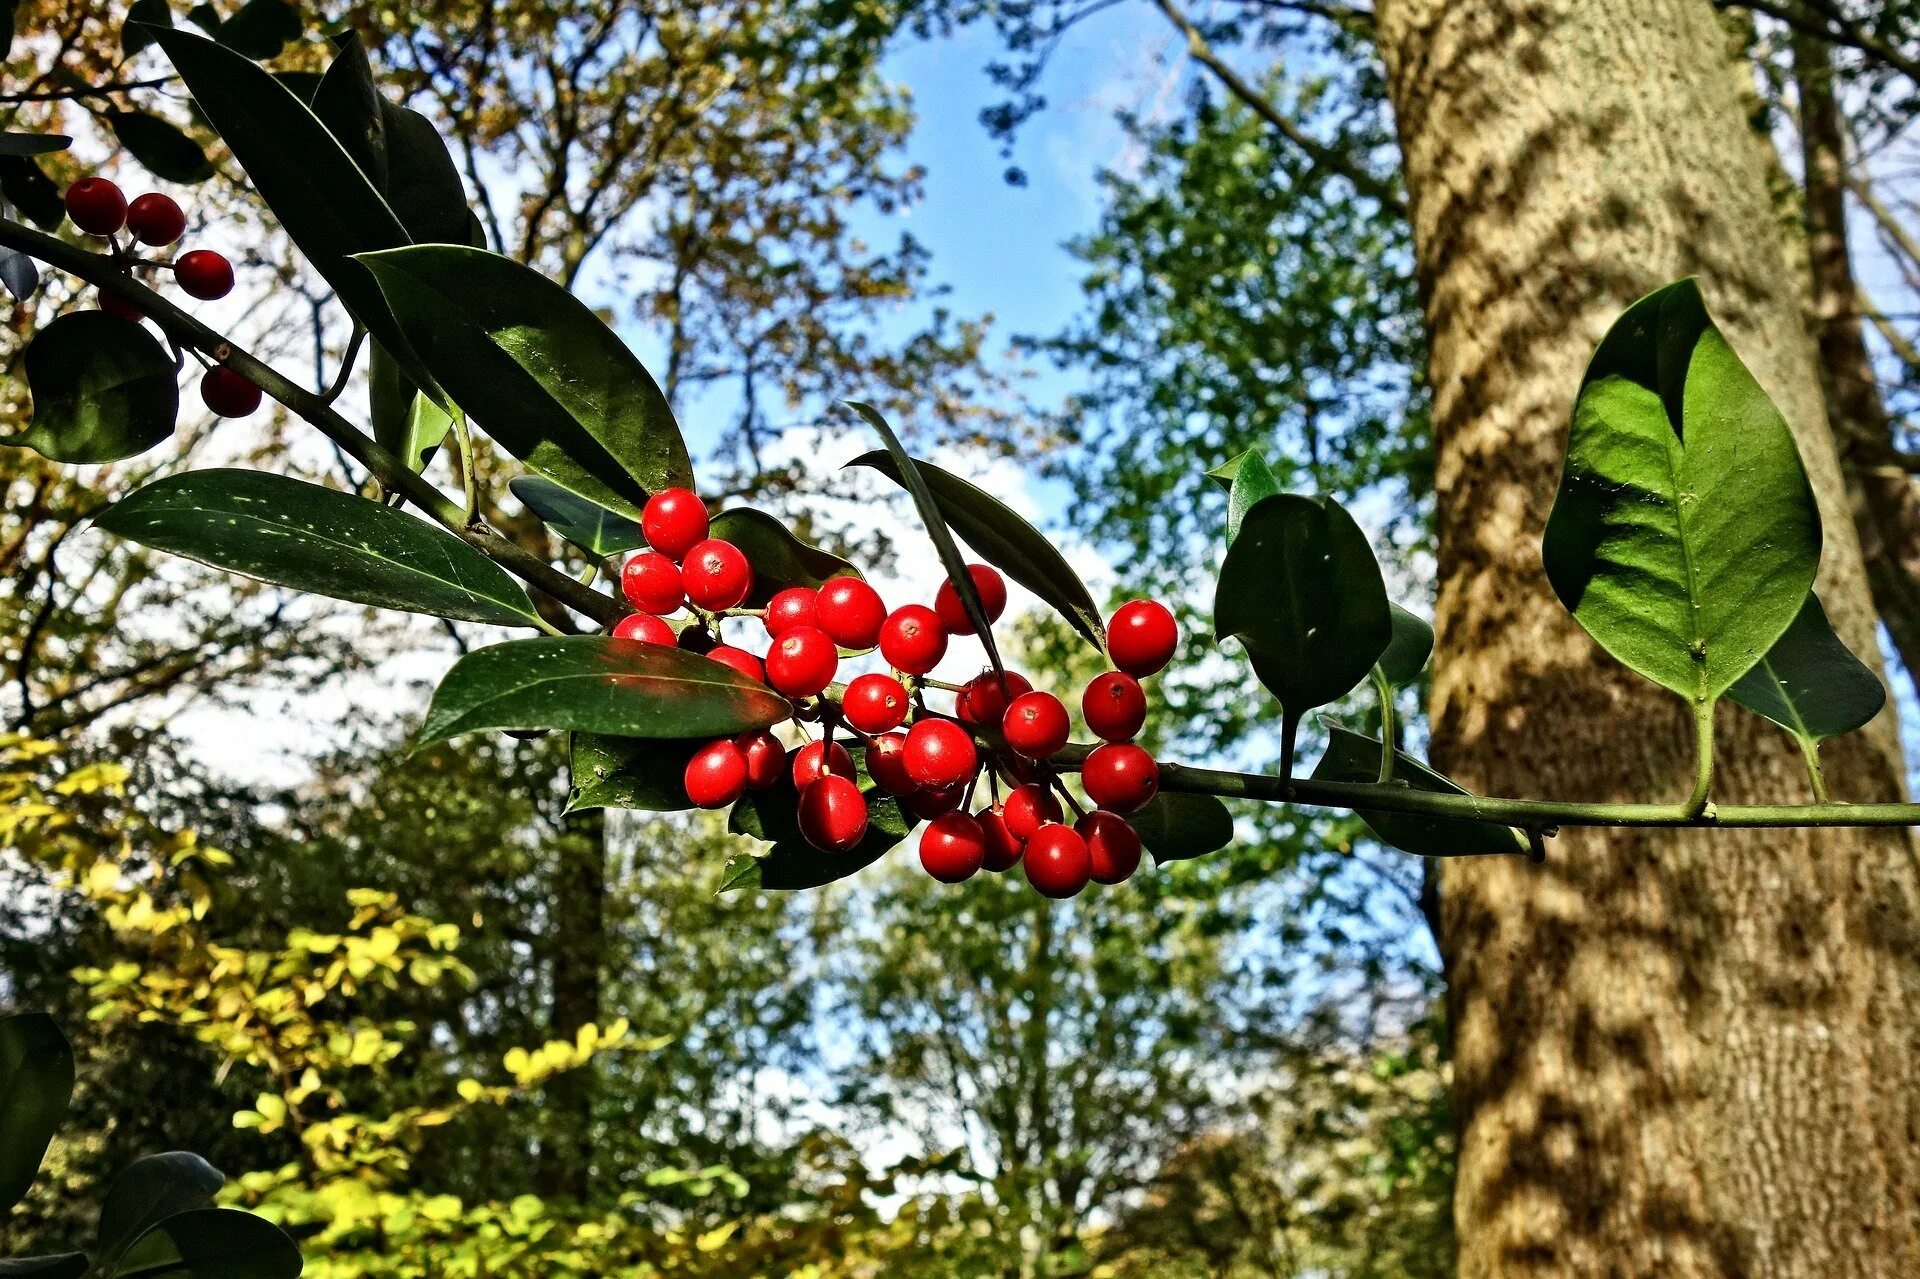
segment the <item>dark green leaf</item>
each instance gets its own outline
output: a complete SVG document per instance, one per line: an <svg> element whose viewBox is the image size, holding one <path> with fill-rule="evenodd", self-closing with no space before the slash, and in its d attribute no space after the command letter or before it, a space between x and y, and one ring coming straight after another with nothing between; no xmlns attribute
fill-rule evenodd
<svg viewBox="0 0 1920 1279"><path fill-rule="evenodd" d="M323 77L320 73L295 70L276 70L272 73L276 81L285 87L302 103L310 107Z"/></svg>
<svg viewBox="0 0 1920 1279"><path fill-rule="evenodd" d="M598 558L640 549L646 544L638 522L628 516L611 511L540 476L521 476L510 481L509 490L549 528L589 555ZM747 553L758 574L759 562L748 549Z"/></svg>
<svg viewBox="0 0 1920 1279"><path fill-rule="evenodd" d="M1759 663L1728 688L1730 699L1813 743L1859 729L1879 713L1886 701L1885 689L1873 671L1852 654L1833 630L1818 597L1810 593L1796 618Z"/></svg>
<svg viewBox="0 0 1920 1279"><path fill-rule="evenodd" d="M1367 676L1392 639L1392 618L1379 568L1363 533L1342 506L1328 498L1278 494L1261 499L1250 508L1220 570L1214 606L1216 639L1239 638L1259 678L1293 717L1339 698Z"/></svg>
<svg viewBox="0 0 1920 1279"><path fill-rule="evenodd" d="M571 787L567 807L569 812L599 807L659 812L681 811L694 807L685 792L684 771L693 754L707 744L699 739L641 739L574 732L570 745Z"/></svg>
<svg viewBox="0 0 1920 1279"><path fill-rule="evenodd" d="M11 1259L0 1259L0 1279L79 1279L88 1271L90 1263L85 1253L70 1253Z"/></svg>
<svg viewBox="0 0 1920 1279"><path fill-rule="evenodd" d="M210 35L217 34L223 23L218 9L212 3L202 3L190 9L187 16L188 20Z"/></svg>
<svg viewBox="0 0 1920 1279"><path fill-rule="evenodd" d="M94 1256L104 1273L111 1275L126 1252L150 1230L175 1214L212 1206L213 1196L225 1182L225 1177L197 1154L178 1151L139 1158L113 1180L101 1207Z"/></svg>
<svg viewBox="0 0 1920 1279"><path fill-rule="evenodd" d="M1237 537L1246 513L1257 501L1282 491L1258 450L1248 450L1207 474L1228 487L1229 493L1227 540L1229 544Z"/></svg>
<svg viewBox="0 0 1920 1279"><path fill-rule="evenodd" d="M173 20L168 0L135 0L127 12L121 31L121 49L124 56L130 57L153 44L153 34L148 27L170 27Z"/></svg>
<svg viewBox="0 0 1920 1279"><path fill-rule="evenodd" d="M377 341L371 344L369 379L370 416L376 440L417 472L423 470L452 429L452 419L435 401L419 392L400 365Z"/></svg>
<svg viewBox="0 0 1920 1279"><path fill-rule="evenodd" d="M71 139L68 135L48 133L23 133L5 132L0 134L0 155L26 156L53 153L65 150L71 145Z"/></svg>
<svg viewBox="0 0 1920 1279"><path fill-rule="evenodd" d="M295 1279L304 1267L298 1247L282 1230L262 1217L236 1209L205 1207L174 1213L136 1242L113 1275L118 1279L165 1275L188 1276L192 1279Z"/></svg>
<svg viewBox="0 0 1920 1279"><path fill-rule="evenodd" d="M11 51L16 32L17 14L19 0L0 0L0 62L11 56Z"/></svg>
<svg viewBox="0 0 1920 1279"><path fill-rule="evenodd" d="M74 1081L74 1060L70 1045L54 1021L44 1013L16 1013L0 1019L0 1213L10 1208L27 1194L50 1142L67 1112Z"/></svg>
<svg viewBox="0 0 1920 1279"><path fill-rule="evenodd" d="M44 172L32 156L0 154L0 193L30 221L43 230L56 231L63 225L66 216L62 191Z"/></svg>
<svg viewBox="0 0 1920 1279"><path fill-rule="evenodd" d="M1760 660L1797 616L1818 567L1821 533L1813 496L1787 423L1711 321L1695 283L1688 279L1650 294L1630 307L1605 337L1586 372L1570 429L1565 468L1543 545L1546 571L1557 596L1601 646L1630 668L1698 706L1709 704Z"/></svg>
<svg viewBox="0 0 1920 1279"><path fill-rule="evenodd" d="M30 256L0 245L0 282L17 302L25 302L32 298L39 288L40 276L37 264Z"/></svg>
<svg viewBox="0 0 1920 1279"><path fill-rule="evenodd" d="M509 452L566 487L636 519L648 495L669 487L692 487L692 468L681 433L665 397L637 358L591 309L558 284L507 257L464 246L426 245L363 255L415 350L450 394Z"/></svg>
<svg viewBox="0 0 1920 1279"><path fill-rule="evenodd" d="M491 729L550 729L646 738L711 738L769 727L788 718L792 710L786 700L728 667L693 652L602 636L578 636L513 641L477 650L459 659L436 689L417 743L422 746L469 732Z"/></svg>
<svg viewBox="0 0 1920 1279"><path fill-rule="evenodd" d="M139 455L170 437L175 426L179 402L175 366L157 339L138 322L98 311L77 311L58 317L34 337L24 356L25 375L34 403L29 430L5 442L29 446L54 461L81 464L103 463Z"/></svg>
<svg viewBox="0 0 1920 1279"><path fill-rule="evenodd" d="M537 615L525 593L505 571L460 539L411 515L360 497L282 476L241 469L210 469L166 477L138 490L97 517L98 526L139 543L262 581L357 603L501 625L534 625Z"/></svg>
<svg viewBox="0 0 1920 1279"><path fill-rule="evenodd" d="M199 183L212 176L214 169L204 150L178 127L162 119L142 112L107 111L102 114L120 144L154 175L167 181L185 184Z"/></svg>
<svg viewBox="0 0 1920 1279"><path fill-rule="evenodd" d="M1389 603L1392 637L1387 648L1377 661L1388 682L1396 686L1405 686L1414 682L1427 665L1434 643L1434 633L1430 623L1398 605Z"/></svg>
<svg viewBox="0 0 1920 1279"><path fill-rule="evenodd" d="M285 45L299 38L302 30L299 14L286 0L251 0L220 25L217 37L219 43L251 59L264 60L277 56Z"/></svg>
<svg viewBox="0 0 1920 1279"><path fill-rule="evenodd" d="M787 775L771 788L749 793L733 807L728 830L774 845L761 855L735 854L724 867L720 890L753 889L788 891L814 888L845 878L868 866L901 842L910 826L896 799L875 787L864 791L869 807L869 830L858 846L844 853L828 853L811 845L800 832L797 817L798 795Z"/></svg>
<svg viewBox="0 0 1920 1279"><path fill-rule="evenodd" d="M377 88L363 44L356 32L349 32L335 40L336 55L312 101L316 113L385 198L416 243L470 243L468 227L471 216L461 178L445 142L425 116L387 100Z"/></svg>
<svg viewBox="0 0 1920 1279"><path fill-rule="evenodd" d="M800 540L775 517L754 509L742 507L724 511L712 520L711 535L731 542L741 549L754 569L754 584L745 604L750 607L763 607L777 591L794 586L817 588L833 577L860 576L858 570L847 561Z"/></svg>
<svg viewBox="0 0 1920 1279"><path fill-rule="evenodd" d="M948 526L980 556L1056 610L1075 630L1097 646L1104 646L1104 624L1098 607L1063 555L1033 526L982 489L930 463L916 460L915 468ZM888 453L878 451L858 457L848 465L869 466L901 484L901 471Z"/></svg>
<svg viewBox="0 0 1920 1279"><path fill-rule="evenodd" d="M1215 852L1231 843L1234 837L1233 817L1221 800L1212 796L1161 791L1142 809L1128 818L1157 863L1195 858Z"/></svg>
<svg viewBox="0 0 1920 1279"><path fill-rule="evenodd" d="M1524 854L1529 850L1526 841L1516 830L1496 824L1357 809L1356 813L1381 842L1405 852L1426 856L1454 856ZM1328 724L1329 744L1312 775L1315 780L1348 783L1372 783L1378 780L1382 743L1335 724ZM1395 751L1395 778L1409 789L1425 793L1462 795L1470 793L1405 753Z"/></svg>

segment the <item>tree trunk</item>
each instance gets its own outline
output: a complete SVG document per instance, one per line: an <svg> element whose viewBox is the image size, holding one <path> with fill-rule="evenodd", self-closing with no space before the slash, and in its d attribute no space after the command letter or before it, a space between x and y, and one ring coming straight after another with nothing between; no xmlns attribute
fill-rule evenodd
<svg viewBox="0 0 1920 1279"><path fill-rule="evenodd" d="M1456 1207L1463 1279L1523 1276L1909 1276L1920 1272L1920 873L1905 832L1567 832L1550 844L1547 862L1452 862L1442 869L1441 907L1461 1139ZM1741 76L1709 0L1378 0L1376 24L1404 154L1434 391L1439 576L1432 746L1440 767L1483 792L1622 801L1683 798L1693 763L1682 707L1608 658L1555 602L1540 567L1540 535L1557 483L1570 408L1587 359L1611 321L1640 293L1693 273L1732 342L1792 422L1826 521L1821 594L1848 644L1872 659L1874 614L1781 225L1766 191L1767 166L1741 109ZM1787 735L1723 704L1716 798L1806 800L1809 787ZM1890 797L1903 789L1897 738L1889 718L1828 748L1828 775L1837 798Z"/></svg>
<svg viewBox="0 0 1920 1279"><path fill-rule="evenodd" d="M606 948L605 897L606 828L603 811L591 810L566 817L568 838L562 842L563 856L553 894L549 946L552 990L549 1037L572 1041L583 1025L600 1023L603 962ZM591 1063L556 1076L546 1085L546 1108L536 1181L540 1194L587 1202L590 1194L595 1070Z"/></svg>

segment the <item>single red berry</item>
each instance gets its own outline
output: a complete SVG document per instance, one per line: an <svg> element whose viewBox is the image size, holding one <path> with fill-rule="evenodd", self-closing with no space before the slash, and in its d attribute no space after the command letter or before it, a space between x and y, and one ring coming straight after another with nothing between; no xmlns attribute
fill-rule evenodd
<svg viewBox="0 0 1920 1279"><path fill-rule="evenodd" d="M891 676L879 673L866 673L849 682L842 703L842 710L847 720L854 728L868 734L881 733L899 727L905 720L909 707L906 690L902 684Z"/></svg>
<svg viewBox="0 0 1920 1279"><path fill-rule="evenodd" d="M763 621L769 637L777 638L789 631L803 626L819 628L818 593L807 587L790 587L777 592L768 603Z"/></svg>
<svg viewBox="0 0 1920 1279"><path fill-rule="evenodd" d="M144 313L115 293L101 289L98 293L98 306L100 310L112 315L138 322L145 318Z"/></svg>
<svg viewBox="0 0 1920 1279"><path fill-rule="evenodd" d="M1122 814L1134 812L1145 806L1157 792L1159 776L1157 763L1145 749L1130 743L1109 743L1096 748L1082 764L1081 783L1088 796L1098 807Z"/></svg>
<svg viewBox="0 0 1920 1279"><path fill-rule="evenodd" d="M905 733L892 732L879 735L869 741L865 754L865 764L869 775L880 788L895 796L906 796L919 789L905 768Z"/></svg>
<svg viewBox="0 0 1920 1279"><path fill-rule="evenodd" d="M846 852L857 846L865 836L868 825L868 808L865 798L852 780L830 774L806 786L800 793L797 813L798 825L804 837L816 847L829 852Z"/></svg>
<svg viewBox="0 0 1920 1279"><path fill-rule="evenodd" d="M65 194L65 203L68 215L82 231L98 236L109 236L119 231L126 224L128 205L125 197L118 185L107 179L92 177L77 181L68 187Z"/></svg>
<svg viewBox="0 0 1920 1279"><path fill-rule="evenodd" d="M1178 628L1171 612L1163 604L1148 600L1135 600L1123 605L1113 615L1108 624L1108 651L1115 666L1125 673L1138 677L1150 676L1164 668L1174 653L1178 640Z"/></svg>
<svg viewBox="0 0 1920 1279"><path fill-rule="evenodd" d="M960 883L975 874L983 866L986 850L986 838L979 822L963 812L948 812L933 818L921 834L919 853L922 866L932 877L944 883Z"/></svg>
<svg viewBox="0 0 1920 1279"><path fill-rule="evenodd" d="M233 269L229 261L220 253L210 250L193 250L178 257L174 263L175 278L180 287L191 296L204 300L216 300L225 296L233 290L235 279Z"/></svg>
<svg viewBox="0 0 1920 1279"><path fill-rule="evenodd" d="M887 615L883 602L875 589L861 578L839 577L829 581L818 590L818 609L819 625L840 647L852 650L869 650L877 644Z"/></svg>
<svg viewBox="0 0 1920 1279"><path fill-rule="evenodd" d="M905 605L888 615L880 631L879 645L882 656L890 665L909 674L922 675L931 670L944 656L948 641L947 634L933 610L921 605Z"/></svg>
<svg viewBox="0 0 1920 1279"><path fill-rule="evenodd" d="M678 561L709 535L709 519L705 505L696 494L686 488L669 488L651 496L642 509L641 529L650 547Z"/></svg>
<svg viewBox="0 0 1920 1279"><path fill-rule="evenodd" d="M623 567L621 582L623 593L630 604L645 613L662 616L676 612L685 601L681 570L669 557L650 549L631 556Z"/></svg>
<svg viewBox="0 0 1920 1279"><path fill-rule="evenodd" d="M650 614L636 612L627 615L614 625L612 632L613 638L631 640L670 647L675 645L677 638L673 629L667 622Z"/></svg>
<svg viewBox="0 0 1920 1279"><path fill-rule="evenodd" d="M810 697L822 691L832 680L837 670L839 655L832 640L821 630L811 627L799 627L787 632L774 641L768 652L765 663L768 680L777 691L790 698Z"/></svg>
<svg viewBox="0 0 1920 1279"><path fill-rule="evenodd" d="M756 683L766 683L766 674L761 659L746 651L730 645L719 644L707 651L706 656L710 659L732 668Z"/></svg>
<svg viewBox="0 0 1920 1279"><path fill-rule="evenodd" d="M735 741L742 751L746 762L747 788L755 790L766 789L776 783L785 769L786 749L783 743L767 729L739 736Z"/></svg>
<svg viewBox="0 0 1920 1279"><path fill-rule="evenodd" d="M829 775L852 779L857 775L850 755L844 746L836 742L829 748L825 742L813 741L803 746L792 755L792 776L796 789L803 790L814 781Z"/></svg>
<svg viewBox="0 0 1920 1279"><path fill-rule="evenodd" d="M965 722L990 727L999 726L1012 699L1032 690L1031 682L1016 672L1007 672L1003 675L987 670L966 683L956 697L956 715Z"/></svg>
<svg viewBox="0 0 1920 1279"><path fill-rule="evenodd" d="M966 567L989 623L997 620L1004 612L1007 602L1007 588L1000 574L988 565L973 564ZM934 610L942 624L951 634L964 635L973 633L975 629L952 582L946 580L936 591Z"/></svg>
<svg viewBox="0 0 1920 1279"><path fill-rule="evenodd" d="M1003 807L1005 824L1012 837L1023 842L1029 840L1044 823L1062 821L1062 809L1058 798L1047 787L1034 783L1026 783L1013 789L1008 795Z"/></svg>
<svg viewBox="0 0 1920 1279"><path fill-rule="evenodd" d="M961 784L947 787L919 789L901 799L902 807L913 816L922 820L928 820L953 811L959 808L964 798L965 786Z"/></svg>
<svg viewBox="0 0 1920 1279"><path fill-rule="evenodd" d="M686 767L684 779L687 796L698 807L710 809L725 807L740 798L748 785L748 764L745 754L733 740L722 739L706 744L695 753Z"/></svg>
<svg viewBox="0 0 1920 1279"><path fill-rule="evenodd" d="M1065 708L1058 698L1044 691L1030 691L1015 698L1009 705L1003 718L1001 730L1009 746L1016 752L1031 759L1047 758L1060 750L1067 743L1071 725Z"/></svg>
<svg viewBox="0 0 1920 1279"><path fill-rule="evenodd" d="M1073 827L1087 843L1091 861L1091 878L1101 884L1118 884L1130 878L1141 862L1143 845L1140 835L1123 817L1109 811L1097 809L1082 817Z"/></svg>
<svg viewBox="0 0 1920 1279"><path fill-rule="evenodd" d="M1091 856L1085 840L1073 828L1054 822L1040 827L1027 842L1023 857L1026 876L1031 886L1047 897L1061 899L1072 897L1086 887L1091 877Z"/></svg>
<svg viewBox="0 0 1920 1279"><path fill-rule="evenodd" d="M753 574L750 564L737 546L724 540L710 538L696 544L687 554L682 566L682 578L688 599L703 609L717 611L738 607L751 591Z"/></svg>
<svg viewBox="0 0 1920 1279"><path fill-rule="evenodd" d="M908 775L922 787L939 788L957 785L969 780L978 768L978 752L971 734L964 727L944 719L925 719L913 725L906 735L905 761Z"/></svg>
<svg viewBox="0 0 1920 1279"><path fill-rule="evenodd" d="M207 370L200 383L201 395L206 406L217 415L225 417L244 417L258 409L263 398L260 388L242 375L223 365L216 365Z"/></svg>
<svg viewBox="0 0 1920 1279"><path fill-rule="evenodd" d="M983 868L998 873L1008 870L1021 861L1025 841L1012 833L1008 826L1003 806L995 805L975 813L975 819L982 828L984 843Z"/></svg>
<svg viewBox="0 0 1920 1279"><path fill-rule="evenodd" d="M1118 742L1131 740L1143 725L1146 713L1146 700L1140 685L1134 677L1118 671L1102 673L1089 683L1082 696L1082 713L1088 728L1104 740Z"/></svg>
<svg viewBox="0 0 1920 1279"><path fill-rule="evenodd" d="M186 217L178 204L166 194L153 192L144 194L133 200L126 210L126 226L135 239L150 246L164 246L172 243L180 238L186 227Z"/></svg>

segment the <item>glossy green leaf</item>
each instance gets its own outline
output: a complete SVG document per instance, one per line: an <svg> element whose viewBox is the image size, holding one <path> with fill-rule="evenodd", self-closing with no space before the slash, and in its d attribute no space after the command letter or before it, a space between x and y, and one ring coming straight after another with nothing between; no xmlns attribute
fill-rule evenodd
<svg viewBox="0 0 1920 1279"><path fill-rule="evenodd" d="M67 1253L20 1258L0 1259L0 1279L79 1279L90 1269L90 1262L85 1253Z"/></svg>
<svg viewBox="0 0 1920 1279"><path fill-rule="evenodd" d="M57 231L63 224L66 216L63 196L60 187L49 178L32 156L0 154L0 194L34 225L45 231Z"/></svg>
<svg viewBox="0 0 1920 1279"><path fill-rule="evenodd" d="M694 807L685 792L684 771L693 754L707 743L698 739L645 739L574 732L570 742L571 785L567 807L569 812L597 808L611 808L658 812L682 811Z"/></svg>
<svg viewBox="0 0 1920 1279"><path fill-rule="evenodd" d="M34 404L29 429L4 443L29 446L55 462L97 464L135 456L158 445L173 433L179 408L175 364L152 333L136 321L98 311L76 311L57 317L34 337L24 356L24 371Z"/></svg>
<svg viewBox="0 0 1920 1279"><path fill-rule="evenodd" d="M744 552L754 570L754 584L745 604L750 607L762 607L780 590L796 586L817 588L834 577L862 576L850 562L798 539L779 519L755 509L742 507L721 512L712 520L711 535L732 542Z"/></svg>
<svg viewBox="0 0 1920 1279"><path fill-rule="evenodd" d="M1207 474L1227 486L1229 493L1227 539L1229 545L1237 537L1247 511L1261 499L1281 492L1280 487L1258 450L1248 450Z"/></svg>
<svg viewBox="0 0 1920 1279"><path fill-rule="evenodd" d="M1559 599L1602 647L1630 668L1700 707L1714 700L1761 659L1797 616L1818 567L1821 534L1815 502L1788 425L1710 319L1695 283L1686 279L1637 301L1609 330L1587 371L1573 417L1561 486L1546 529L1543 549L1547 574Z"/></svg>
<svg viewBox="0 0 1920 1279"><path fill-rule="evenodd" d="M254 1214L229 1208L205 1207L172 1214L147 1233L128 1251L117 1269L110 1272L117 1279L169 1275L197 1279L293 1279L301 1273L304 1262L293 1240L271 1222Z"/></svg>
<svg viewBox="0 0 1920 1279"><path fill-rule="evenodd" d="M373 342L369 358L369 395L370 417L376 440L417 472L423 470L452 430L452 417L428 396L420 394L402 366L377 342Z"/></svg>
<svg viewBox="0 0 1920 1279"><path fill-rule="evenodd" d="M1815 742L1856 730L1870 721L1886 703L1886 692L1879 678L1847 648L1831 627L1818 597L1810 593L1796 618L1759 663L1728 688L1728 696L1737 703L1774 722L1805 741Z"/></svg>
<svg viewBox="0 0 1920 1279"><path fill-rule="evenodd" d="M112 1275L127 1252L147 1233L175 1214L213 1206L213 1197L225 1182L224 1176L197 1154L177 1151L142 1157L126 1168L112 1181L101 1208L93 1254L103 1273Z"/></svg>
<svg viewBox="0 0 1920 1279"><path fill-rule="evenodd" d="M54 1021L43 1012L16 1013L0 1019L0 1213L10 1208L26 1196L52 1138L66 1115L74 1083L74 1059L70 1045Z"/></svg>
<svg viewBox="0 0 1920 1279"><path fill-rule="evenodd" d="M264 60L277 56L285 45L299 38L302 32L299 12L286 0L250 0L221 24L217 38L219 43L251 59Z"/></svg>
<svg viewBox="0 0 1920 1279"><path fill-rule="evenodd" d="M1104 646L1104 624L1099 608L1064 556L1031 524L977 486L931 463L915 460L919 476L948 526L982 559L1022 585L1061 615L1077 632L1097 646ZM901 484L901 472L889 453L876 451L855 459L847 465L870 467Z"/></svg>
<svg viewBox="0 0 1920 1279"><path fill-rule="evenodd" d="M456 537L405 512L359 497L283 476L241 469L209 469L165 477L136 491L97 517L99 527L139 543L261 581L356 603L509 626L534 625L537 614L525 593L503 569Z"/></svg>
<svg viewBox="0 0 1920 1279"><path fill-rule="evenodd" d="M1196 858L1223 849L1234 840L1234 825L1231 813L1220 799L1213 796L1161 791L1143 808L1128 818L1157 863Z"/></svg>
<svg viewBox="0 0 1920 1279"><path fill-rule="evenodd" d="M469 228L471 214L462 181L447 145L427 117L390 101L379 90L359 34L350 31L335 39L336 54L313 98L313 109L385 199L416 243L471 243Z"/></svg>
<svg viewBox="0 0 1920 1279"><path fill-rule="evenodd" d="M510 481L509 490L549 528L590 556L601 558L642 548L647 544L637 521L626 515L611 511L540 476L521 476ZM758 572L759 561L748 551L749 558Z"/></svg>
<svg viewBox="0 0 1920 1279"><path fill-rule="evenodd" d="M588 306L538 272L497 254L462 246L426 245L363 256L418 355L457 403L510 453L569 489L636 518L648 495L669 487L691 487L694 478L683 438L664 395L638 359Z"/></svg>
<svg viewBox="0 0 1920 1279"><path fill-rule="evenodd" d="M134 111L105 111L102 115L118 141L143 167L164 180L184 184L197 184L212 176L213 166L202 147L175 125L156 116Z"/></svg>
<svg viewBox="0 0 1920 1279"><path fill-rule="evenodd" d="M1356 813L1381 842L1405 852L1426 856L1459 856L1525 854L1529 850L1525 838L1514 829L1497 824L1357 809ZM1374 783L1378 779L1382 743L1336 724L1328 724L1329 744L1312 775L1315 780L1348 783ZM1426 793L1463 795L1470 793L1404 752L1395 751L1395 777L1410 789Z"/></svg>
<svg viewBox="0 0 1920 1279"><path fill-rule="evenodd" d="M1414 682L1425 668L1431 656L1434 642L1434 632L1430 623L1398 605L1390 603L1391 627L1391 640L1377 663L1389 682L1396 686L1405 686Z"/></svg>
<svg viewBox="0 0 1920 1279"><path fill-rule="evenodd" d="M122 53L128 58L153 44L153 32L148 28L172 26L173 18L168 0L135 0L127 11L120 35Z"/></svg>
<svg viewBox="0 0 1920 1279"><path fill-rule="evenodd" d="M27 302L37 293L40 282L40 275L37 263L28 255L0 245L0 282L16 302Z"/></svg>
<svg viewBox="0 0 1920 1279"><path fill-rule="evenodd" d="M476 650L460 658L436 689L417 743L422 746L465 733L491 729L549 729L645 738L711 738L769 727L790 717L791 705L768 688L719 663L684 650L601 636L576 636L513 641Z"/></svg>
<svg viewBox="0 0 1920 1279"><path fill-rule="evenodd" d="M0 155L27 156L54 153L68 149L73 139L65 134L0 132Z"/></svg>
<svg viewBox="0 0 1920 1279"><path fill-rule="evenodd" d="M869 805L869 829L859 845L844 853L825 852L811 845L800 832L797 817L798 796L789 777L785 776L771 788L749 793L733 807L728 830L774 845L761 854L740 853L728 858L719 890L753 889L788 891L815 888L847 877L873 863L903 841L912 825L895 798L874 787L863 791Z"/></svg>
<svg viewBox="0 0 1920 1279"><path fill-rule="evenodd" d="M1343 696L1367 676L1392 639L1392 618L1379 567L1362 531L1343 508L1331 499L1282 493L1263 498L1249 509L1220 569L1214 606L1216 640L1239 639L1258 677L1293 717Z"/></svg>

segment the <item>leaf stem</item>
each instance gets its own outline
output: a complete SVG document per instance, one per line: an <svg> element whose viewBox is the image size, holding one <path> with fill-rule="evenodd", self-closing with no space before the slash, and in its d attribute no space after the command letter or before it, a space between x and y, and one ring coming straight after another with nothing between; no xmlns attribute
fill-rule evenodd
<svg viewBox="0 0 1920 1279"><path fill-rule="evenodd" d="M1819 741L1807 734L1794 734L1806 764L1812 790L1817 802L1825 805L1829 800L1819 756Z"/></svg>
<svg viewBox="0 0 1920 1279"><path fill-rule="evenodd" d="M1370 676L1379 701L1381 724L1380 737L1382 748L1377 780L1380 785L1387 785L1393 781L1398 739L1393 687L1377 663L1372 669Z"/></svg>
<svg viewBox="0 0 1920 1279"><path fill-rule="evenodd" d="M474 452L470 430L463 411L456 406L449 417L456 440L468 526L473 527L480 523L478 494L474 468Z"/></svg>
<svg viewBox="0 0 1920 1279"><path fill-rule="evenodd" d="M1694 707L1696 746L1696 773L1694 787L1684 807L1689 817L1698 817L1707 810L1714 769L1714 701L1710 699Z"/></svg>
<svg viewBox="0 0 1920 1279"><path fill-rule="evenodd" d="M367 329L355 320L348 345L342 357L342 362L334 381L321 394L322 400L329 404L335 403L344 392L350 380L359 351L367 335Z"/></svg>

